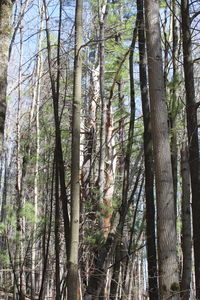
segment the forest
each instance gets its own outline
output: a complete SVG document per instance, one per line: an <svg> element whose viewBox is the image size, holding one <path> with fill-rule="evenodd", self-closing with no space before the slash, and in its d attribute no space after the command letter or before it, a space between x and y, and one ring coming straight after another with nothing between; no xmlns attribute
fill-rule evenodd
<svg viewBox="0 0 200 300"><path fill-rule="evenodd" d="M200 97L200 0L0 0L0 300L163 300L200 300L200 159L199 155Z"/></svg>

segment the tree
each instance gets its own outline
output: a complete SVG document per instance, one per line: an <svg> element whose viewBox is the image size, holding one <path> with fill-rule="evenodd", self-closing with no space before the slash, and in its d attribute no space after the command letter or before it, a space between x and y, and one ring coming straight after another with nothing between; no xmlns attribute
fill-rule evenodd
<svg viewBox="0 0 200 300"><path fill-rule="evenodd" d="M188 159L188 148L184 142L181 151L181 166L182 188L182 242L183 262L183 266L181 282L181 299L185 300L189 300L190 298L191 270L192 272L192 248L191 225L190 202L190 173Z"/></svg>
<svg viewBox="0 0 200 300"><path fill-rule="evenodd" d="M99 204L103 206L104 204L105 177L105 170L106 148L106 138L107 108L107 100L105 96L105 23L107 12L107 0L105 1L100 1L98 5L99 5L98 9L99 19L99 40L100 38L99 47L99 66L100 70L99 79L100 90L101 108L101 117L100 140L100 151L99 168L99 172L98 185L100 194L99 195ZM109 229L105 227L109 226L109 217L106 216L102 219L104 220L100 219L100 228L104 230L104 235L107 237Z"/></svg>
<svg viewBox="0 0 200 300"><path fill-rule="evenodd" d="M150 105L153 144L155 168L156 194L157 208L157 223L158 245L159 289L160 299L165 300L170 298L173 299L179 299L179 286L178 267L176 249L176 229L174 209L174 198L173 183L170 148L168 134L167 111L164 94L164 80L161 45L161 39L159 19L159 1L145 0L145 6L146 24L147 46L148 67L149 79Z"/></svg>
<svg viewBox="0 0 200 300"><path fill-rule="evenodd" d="M68 274L68 291L67 289L68 300L78 300L78 281L79 283L78 274L78 261L79 239L79 230L80 208L80 121L81 99L82 73L82 59L81 55L82 39L82 7L83 5L82 0L77 0L76 3L75 28L75 47L74 70L73 97L73 104L72 127L72 142L71 169L71 204L70 243L69 269Z"/></svg>
<svg viewBox="0 0 200 300"><path fill-rule="evenodd" d="M5 117L6 107L6 101L7 79L7 74L8 60L10 43L11 39L12 29L11 23L12 17L12 9L14 1L12 0L2 0L0 3L0 41L1 39L0 48L0 66L1 70L0 75L0 129L1 139L0 143L2 143L4 128Z"/></svg>
<svg viewBox="0 0 200 300"><path fill-rule="evenodd" d="M177 125L177 120L179 104L178 94L177 90L178 80L178 59L180 54L179 51L179 24L177 18L178 12L178 8L177 4L175 0L171 1L172 17L172 29L171 27L172 35L172 55L173 75L171 84L170 88L166 89L166 93L169 94L169 122L170 140L171 152L172 170L173 178L174 192L175 212L175 216L177 219L177 196L178 174L177 170L178 166L178 160ZM166 42L170 45L170 39ZM167 74L166 76L166 82L167 80ZM169 61L167 65L169 66ZM169 49L165 51L169 51ZM167 86L167 81L166 84Z"/></svg>
<svg viewBox="0 0 200 300"><path fill-rule="evenodd" d="M145 171L145 187L146 209L146 228L147 250L148 265L149 287L149 297L154 300L158 299L157 271L157 255L156 246L155 223L155 214L154 191L154 179L153 160L152 137L150 119L149 101L147 83L147 78L145 58L146 53L145 48L146 40L145 42L144 22L143 5L143 0L137 0L137 9L139 22L138 27L138 32L139 52L140 62L139 66L140 74L140 85L142 105L143 114L144 132L144 149Z"/></svg>
<svg viewBox="0 0 200 300"><path fill-rule="evenodd" d="M186 105L187 127L187 132L189 148L189 160L191 180L192 202L193 226L194 253L195 269L196 296L197 299L200 299L200 234L199 236L200 220L199 216L200 214L200 207L199 203L200 195L200 188L199 165L199 152L198 135L197 112L197 108L195 104L195 96L194 75L192 53L192 47L190 25L189 4L189 0L182 0L181 3L182 27L183 53L184 74L185 78Z"/></svg>
<svg viewBox="0 0 200 300"><path fill-rule="evenodd" d="M0 186L1 241L0 262L0 298L44 300L49 299L106 299L135 299L148 298L152 300L182 299L187 300L192 297L195 289L194 272L196 267L198 293L198 206L197 202L198 170L198 143L196 114L200 104L194 102L194 95L198 97L197 85L199 56L196 50L199 14L198 1L190 1L180 24L177 1L141 0L134 1L120 0L84 1L77 0L75 13L74 1L47 0L20 0L14 7L13 21L14 33L12 37L10 55L8 96L4 134L4 153L1 166L2 170ZM192 192L194 229L194 244L190 215L190 183ZM185 88L181 73L182 69L181 58L185 66ZM188 116L188 138L185 138L186 112ZM191 258L193 243L196 252L195 263ZM179 39L179 26L184 27L183 38ZM183 146L182 157L179 150L182 140L186 141ZM186 106L182 99L186 89ZM144 2L146 7L146 19L144 15ZM4 0L0 4L11 3Z"/></svg>

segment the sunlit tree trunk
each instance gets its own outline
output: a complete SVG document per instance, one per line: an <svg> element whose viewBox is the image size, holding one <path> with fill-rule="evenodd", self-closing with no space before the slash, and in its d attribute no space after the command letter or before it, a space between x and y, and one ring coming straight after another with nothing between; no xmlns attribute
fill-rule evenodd
<svg viewBox="0 0 200 300"><path fill-rule="evenodd" d="M33 239L32 250L32 283L31 281L32 289L31 287L32 297L34 298L36 287L36 274L35 270L36 266L36 243L35 239L38 220L38 205L39 189L38 184L39 186L39 170L40 148L40 111L39 113L40 108L41 86L42 64L41 45L42 41L43 19L43 11L40 11L41 17L41 22L39 27L38 44L38 55L36 63L36 68L35 83L33 95L33 100L31 113L30 118L30 128L32 128L33 122L33 118L35 115L36 121L36 162L35 167L34 190L34 221L33 236L32 241Z"/></svg>
<svg viewBox="0 0 200 300"><path fill-rule="evenodd" d="M171 299L175 300L179 299L179 285L178 266L176 248L176 231L174 203L174 195L170 147L168 134L167 111L164 94L164 80L161 45L161 39L159 19L159 0L145 0L147 48L149 79L150 103L151 119L155 167L156 190L157 210L157 222L158 244L158 256L159 278L159 283L160 299L163 300Z"/></svg>
<svg viewBox="0 0 200 300"><path fill-rule="evenodd" d="M72 130L72 145L71 168L71 220L70 243L70 248L68 282L68 300L78 300L78 288L79 283L78 272L78 260L79 238L79 229L80 207L80 120L81 98L82 74L82 59L81 55L82 37L82 7L83 5L82 0L77 0L76 3L75 30L75 47L74 70L73 102Z"/></svg>
<svg viewBox="0 0 200 300"><path fill-rule="evenodd" d="M0 75L0 133L1 137L0 146L0 151L2 151L2 144L5 118L6 106L6 100L7 78L7 71L8 63L9 49L11 38L12 29L11 25L12 15L12 9L14 1L10 0L1 0L0 3L0 57L0 70L1 68Z"/></svg>
<svg viewBox="0 0 200 300"><path fill-rule="evenodd" d="M95 149L94 150L95 145L95 141L96 121L96 116L97 104L99 100L99 91L100 93L99 86L99 64L96 68L92 69L90 78L91 80L91 85L89 97L89 101L88 108L89 110L88 115L89 113L88 119L86 122L87 129L87 133L85 139L84 156L82 168L82 192L84 200L91 201L92 201L92 175L93 177L92 168L92 160Z"/></svg>
<svg viewBox="0 0 200 300"><path fill-rule="evenodd" d="M173 80L171 92L170 103L170 109L169 118L170 124L171 146L171 152L172 170L173 178L174 192L175 212L175 216L177 216L177 183L178 181L177 176L178 178L177 170L178 158L177 135L176 122L178 111L178 107L179 105L177 92L178 80L178 49L179 49L178 45L179 41L178 26L177 14L178 12L176 0L172 0L171 8L172 10L172 36L173 44L172 53L173 75Z"/></svg>
<svg viewBox="0 0 200 300"><path fill-rule="evenodd" d="M19 297L24 300L25 291L24 272L24 250L22 241L24 236L25 229L24 222L24 217L22 214L22 210L25 203L24 202L22 195L23 170L23 165L21 153L21 111L22 89L22 84L21 86L22 78L22 74L23 52L23 45L22 41L23 39L23 35L22 28L20 28L20 60L19 64L18 85L18 101L17 105L16 134L16 238L15 261L15 266L14 271L16 275L17 279L16 286Z"/></svg>
<svg viewBox="0 0 200 300"><path fill-rule="evenodd" d="M193 69L192 48L192 44L190 27L189 4L189 0L182 0L181 3L182 27L183 51L183 56L185 81L186 101L187 128L188 141L189 149L189 160L191 180L192 202L193 226L194 255L195 269L196 296L197 299L200 299L200 236L199 232L200 224L200 207L199 203L200 195L199 163L199 151L198 136L197 113L195 103L194 71Z"/></svg>
<svg viewBox="0 0 200 300"><path fill-rule="evenodd" d="M99 170L99 176L98 180L99 194L99 200L100 208L104 206L103 200L105 185L105 170L106 148L106 130L107 112L106 114L107 106L107 101L105 95L105 40L104 42L105 36L105 20L107 13L107 0L99 1L98 14L99 12L99 40L100 38L99 47L99 56L100 72L99 76L100 88L101 112L100 138L100 147ZM101 230L103 230L105 237L107 233L104 227L106 222L106 217L105 219L101 217L100 220L100 226Z"/></svg>
<svg viewBox="0 0 200 300"><path fill-rule="evenodd" d="M106 153L105 174L105 189L103 198L104 212L103 210L104 216L104 223L103 221L104 229L104 236L107 237L110 231L111 226L112 208L112 203L114 191L115 174L116 166L115 144L113 133L114 126L113 123L112 100L111 102L111 98L107 106L107 110L106 131Z"/></svg>

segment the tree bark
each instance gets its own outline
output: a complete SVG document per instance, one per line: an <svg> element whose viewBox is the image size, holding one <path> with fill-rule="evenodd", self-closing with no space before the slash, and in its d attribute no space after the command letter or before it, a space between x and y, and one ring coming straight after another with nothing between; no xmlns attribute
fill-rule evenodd
<svg viewBox="0 0 200 300"><path fill-rule="evenodd" d="M139 23L138 26L139 57L140 59L139 67L140 75L140 85L142 105L143 114L144 132L144 150L145 172L145 186L146 208L146 227L147 249L148 271L149 294L150 300L154 300L158 299L157 269L157 257L156 246L155 223L155 215L154 192L154 181L153 158L152 137L150 119L149 101L148 97L146 68L145 57L146 54L145 47L144 21L143 8L144 7L143 0L137 0L137 10Z"/></svg>
<svg viewBox="0 0 200 300"><path fill-rule="evenodd" d="M189 4L189 0L182 0L181 3L182 27L183 50L185 83L186 99L187 130L188 139L189 147L189 160L191 180L192 200L193 227L194 252L195 272L196 294L196 299L200 299L200 236L199 232L200 224L200 207L199 203L200 195L199 165L199 155L198 132L197 117L197 113L195 105L195 98L194 75L193 67L192 50L192 45L190 27Z"/></svg>
<svg viewBox="0 0 200 300"><path fill-rule="evenodd" d="M32 275L31 282L31 296L34 300L35 295L36 285L36 274L35 270L36 266L36 240L35 238L37 229L38 221L38 206L39 186L38 188L39 182L39 171L40 149L40 108L41 86L41 79L42 71L43 67L41 50L42 46L42 38L43 22L44 16L42 10L41 17L41 22L39 27L38 44L38 56L36 62L36 77L34 89L33 94L33 99L32 108L30 114L30 129L33 125L33 119L35 115L36 121L36 162L35 167L34 190L34 219L35 217L34 224L33 234L32 255L32 272L31 277Z"/></svg>
<svg viewBox="0 0 200 300"><path fill-rule="evenodd" d="M170 108L169 119L170 123L171 145L171 153L172 169L173 179L174 191L175 213L176 218L177 216L177 185L178 181L177 174L178 156L177 139L177 135L176 122L178 110L179 103L178 100L177 90L178 78L178 55L179 57L178 48L179 39L178 30L178 26L177 15L178 11L177 7L176 0L172 0L172 5L171 3L172 9L172 28L173 44L172 53L173 75L173 83L172 88L170 91L171 95L170 102Z"/></svg>
<svg viewBox="0 0 200 300"><path fill-rule="evenodd" d="M161 39L159 19L159 0L145 0L146 25L147 35L147 48L148 64L149 80L150 102L151 119L155 168L156 191L157 209L157 222L158 244L159 287L160 295L161 300L171 299L175 300L179 299L179 285L178 266L176 248L176 229L174 207L174 195L170 147L168 134L167 111L164 95L164 80L161 45Z"/></svg>
<svg viewBox="0 0 200 300"><path fill-rule="evenodd" d="M99 176L98 180L99 194L99 199L100 209L102 210L101 206L103 206L103 200L105 185L105 170L106 148L106 135L107 107L107 103L105 95L105 84L104 80L105 72L105 40L104 42L105 36L105 20L107 12L107 0L103 1L100 1L99 6L99 28L100 26L99 33L99 40L100 38L99 47L99 54L100 74L99 78L100 82L100 89L101 111L101 116L100 139L100 147L99 170ZM105 230L104 226L106 226L106 218L104 219L103 217L102 221L100 218L100 229L104 231L104 236L107 237L107 230Z"/></svg>
<svg viewBox="0 0 200 300"><path fill-rule="evenodd" d="M192 261L192 244L191 227L190 204L190 173L188 159L188 150L187 146L183 143L183 146L181 152L181 166L182 188L182 242L183 262L183 266L181 282L181 299L186 300L190 300L190 285L191 281Z"/></svg>
<svg viewBox="0 0 200 300"><path fill-rule="evenodd" d="M81 97L82 75L82 60L81 56L82 36L82 7L83 5L82 0L77 0L76 3L75 30L75 48L74 71L73 101L72 133L72 144L71 167L71 211L70 252L69 262L68 281L68 300L78 300L78 284L79 280L78 273L78 260L79 238L79 229L80 207L80 119Z"/></svg>
<svg viewBox="0 0 200 300"><path fill-rule="evenodd" d="M11 38L12 28L11 24L12 16L12 12L13 2L15 1L7 0L2 0L0 3L0 42L1 40L0 47L0 70L1 68L0 77L0 132L3 136L5 118L6 106L6 99L7 79L7 73L8 61L9 49Z"/></svg>

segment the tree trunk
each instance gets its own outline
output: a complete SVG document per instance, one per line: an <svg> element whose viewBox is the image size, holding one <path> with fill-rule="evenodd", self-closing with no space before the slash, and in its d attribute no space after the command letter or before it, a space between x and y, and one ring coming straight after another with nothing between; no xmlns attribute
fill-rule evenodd
<svg viewBox="0 0 200 300"><path fill-rule="evenodd" d="M199 232L200 224L200 207L199 203L200 195L199 165L199 155L198 134L197 117L197 113L195 103L195 96L194 77L193 66L192 51L192 47L190 27L189 4L189 0L181 0L182 27L183 49L184 65L185 85L186 95L186 104L187 126L187 130L189 149L189 160L191 180L192 200L193 227L194 252L195 272L196 294L196 298L200 300L200 236Z"/></svg>
<svg viewBox="0 0 200 300"><path fill-rule="evenodd" d="M0 77L0 131L1 139L3 139L4 124L5 120L6 104L6 100L7 78L7 71L8 63L9 49L11 37L12 29L11 25L13 1L9 0L1 0L0 3L0 42L1 40L0 47L0 70L1 68ZM0 141L1 144L3 142L1 141ZM2 147L1 145L0 148Z"/></svg>
<svg viewBox="0 0 200 300"><path fill-rule="evenodd" d="M178 55L179 57L178 48L179 39L178 30L178 23L177 16L178 8L177 10L176 0L172 0L171 8L173 13L172 14L172 29L173 43L172 54L173 74L173 78L172 87L170 91L171 95L170 100L170 108L169 119L170 123L171 145L171 153L172 169L173 179L174 191L175 213L175 217L177 217L177 185L178 181L177 176L178 152L177 143L177 137L176 120L178 112L178 107L179 105L177 92L178 76Z"/></svg>
<svg viewBox="0 0 200 300"><path fill-rule="evenodd" d="M40 17L41 17L41 22L39 28L40 31L38 37L38 55L36 63L36 79L34 88L33 97L32 109L30 115L30 127L31 129L33 125L33 121L34 115L36 118L36 162L35 167L34 190L34 221L33 236L32 241L33 239L32 250L32 267L31 292L31 296L34 300L36 288L36 270L35 272L36 264L36 239L35 239L38 222L38 206L39 186L38 188L39 182L39 171L40 149L40 108L41 86L41 78L43 66L42 59L41 51L42 43L42 35L41 33L43 29L43 11Z"/></svg>
<svg viewBox="0 0 200 300"><path fill-rule="evenodd" d="M15 262L15 269L12 271L17 272L17 288L19 296L23 300L24 300L25 289L24 274L24 250L22 241L24 237L25 228L24 223L24 218L22 214L21 215L24 204L24 200L22 196L22 186L24 174L23 169L23 164L21 154L21 113L22 89L21 83L22 81L22 75L23 53L23 32L21 27L20 30L20 61L19 65L18 84L18 98L17 109L16 132L17 130L16 137L16 239Z"/></svg>
<svg viewBox="0 0 200 300"><path fill-rule="evenodd" d="M192 244L191 227L190 204L190 173L188 159L188 150L187 146L183 143L183 146L181 152L181 166L182 188L182 242L183 262L183 266L181 284L181 299L186 300L190 300L190 285L191 281L192 261Z"/></svg>
<svg viewBox="0 0 200 300"><path fill-rule="evenodd" d="M87 134L85 138L85 146L83 151L84 155L84 157L82 167L82 186L81 190L82 192L82 196L85 201L91 201L92 203L92 191L93 185L92 180L93 182L92 173L92 159L94 154L95 148L95 142L96 120L96 116L97 104L99 100L99 64L96 68L92 69L91 74L91 91L89 95L89 110L88 114L89 114L88 118L86 122L86 125L88 129Z"/></svg>
<svg viewBox="0 0 200 300"><path fill-rule="evenodd" d="M78 300L78 290L79 286L78 283L79 279L78 272L78 260L79 238L79 228L80 206L80 119L81 97L82 73L82 60L81 56L82 36L82 0L77 0L76 3L75 33L75 49L74 72L73 101L73 107L72 130L72 145L71 168L71 221L70 244L69 271L68 276L68 300Z"/></svg>
<svg viewBox="0 0 200 300"><path fill-rule="evenodd" d="M51 85L51 89L53 104L54 113L55 131L55 158L58 162L57 166L59 170L60 193L60 197L62 202L62 206L64 225L65 239L66 251L67 257L69 254L69 242L68 244L69 238L69 219L67 203L67 198L65 180L65 174L63 154L61 136L60 124L59 113L59 98L60 90L59 92L60 72L60 34L61 19L59 22L58 44L57 51L57 85L55 82L52 70L52 58L51 51L50 34L48 25L49 21L49 18L47 10L47 5L46 0L43 0L45 16L46 26L47 48L48 61L49 73ZM62 9L62 0L60 3L60 12ZM61 17L61 11L59 16Z"/></svg>
<svg viewBox="0 0 200 300"><path fill-rule="evenodd" d="M179 299L179 285L178 266L176 248L176 229L174 207L174 195L170 147L168 134L167 115L167 110L164 95L164 80L161 45L161 39L159 19L159 0L145 0L146 23L147 37L147 47L150 95L150 103L151 119L153 143L155 166L156 192L157 208L157 222L158 244L159 287L161 300L171 299L175 300Z"/></svg>
<svg viewBox="0 0 200 300"><path fill-rule="evenodd" d="M106 148L106 133L107 107L107 103L105 95L105 84L104 80L105 72L105 45L104 47L105 40L104 42L105 36L105 20L107 12L107 0L102 3L101 2L100 0L99 7L99 24L100 28L99 39L100 39L99 46L99 53L100 75L99 77L100 81L100 88L101 110L101 117L100 140L100 147L99 170L99 176L98 180L99 194L99 201L100 207L104 205L103 203L103 199L105 186L105 170ZM100 219L100 229L103 230L104 236L107 237L107 232L104 227L105 225L106 227L106 218L101 219L103 220Z"/></svg>
<svg viewBox="0 0 200 300"><path fill-rule="evenodd" d="M145 57L145 38L144 29L143 0L137 0L137 7L139 23L138 26L139 53L140 61L139 67L140 73L140 85L142 105L143 114L144 132L144 149L145 171L145 186L146 208L146 227L147 249L148 271L149 294L150 300L154 300L158 299L157 269L156 237L155 234L155 214L154 193L153 189L154 189L153 154L151 129L150 118L149 103L147 87L147 79Z"/></svg>

